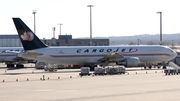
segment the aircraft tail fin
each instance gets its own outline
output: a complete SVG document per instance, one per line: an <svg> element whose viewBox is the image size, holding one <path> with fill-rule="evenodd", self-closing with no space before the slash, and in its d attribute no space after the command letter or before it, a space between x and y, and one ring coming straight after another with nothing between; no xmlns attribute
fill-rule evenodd
<svg viewBox="0 0 180 101"><path fill-rule="evenodd" d="M47 47L48 46L44 44L31 30L20 18L12 18L14 22L16 28L20 39L24 48L24 50L31 50L41 48Z"/></svg>

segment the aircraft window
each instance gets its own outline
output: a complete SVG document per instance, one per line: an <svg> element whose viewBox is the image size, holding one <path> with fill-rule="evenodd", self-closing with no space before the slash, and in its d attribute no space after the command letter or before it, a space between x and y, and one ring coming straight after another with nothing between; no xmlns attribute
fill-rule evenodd
<svg viewBox="0 0 180 101"><path fill-rule="evenodd" d="M121 52L125 52L125 49L122 49Z"/></svg>
<svg viewBox="0 0 180 101"><path fill-rule="evenodd" d="M129 52L131 52L132 48L131 49L130 47Z"/></svg>

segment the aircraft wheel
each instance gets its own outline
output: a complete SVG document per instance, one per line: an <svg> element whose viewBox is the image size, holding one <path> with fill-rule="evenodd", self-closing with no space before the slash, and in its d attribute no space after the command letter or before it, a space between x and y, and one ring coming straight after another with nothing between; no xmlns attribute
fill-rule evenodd
<svg viewBox="0 0 180 101"><path fill-rule="evenodd" d="M18 64L17 63L16 68L24 68L24 65L20 64Z"/></svg>
<svg viewBox="0 0 180 101"><path fill-rule="evenodd" d="M16 64L16 68L19 68L19 64Z"/></svg>
<svg viewBox="0 0 180 101"><path fill-rule="evenodd" d="M149 66L149 69L152 69L152 66Z"/></svg>
<svg viewBox="0 0 180 101"><path fill-rule="evenodd" d="M10 66L10 64L7 64L7 68L11 67Z"/></svg>
<svg viewBox="0 0 180 101"><path fill-rule="evenodd" d="M12 67L14 67L14 64L9 65Z"/></svg>
<svg viewBox="0 0 180 101"><path fill-rule="evenodd" d="M163 69L166 69L168 67L164 66L163 65Z"/></svg>
<svg viewBox="0 0 180 101"><path fill-rule="evenodd" d="M24 68L24 65L20 64L19 66L20 68Z"/></svg>

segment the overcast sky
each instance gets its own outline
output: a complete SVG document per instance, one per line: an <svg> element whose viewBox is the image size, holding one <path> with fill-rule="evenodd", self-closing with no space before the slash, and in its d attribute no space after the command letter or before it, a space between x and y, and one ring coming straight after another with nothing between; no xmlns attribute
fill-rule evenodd
<svg viewBox="0 0 180 101"><path fill-rule="evenodd" d="M56 26L56 31L55 33L57 38L60 32L58 23L62 23L61 30L61 34L66 35L64 34L69 34L73 35L73 38L84 37L90 37L90 8L86 5L95 5L92 9L92 36L94 37L101 36L99 37L116 36L126 36L130 35L151 34L159 34L160 22L160 15L155 12L162 11L162 22L163 28L162 30L163 34L180 33L180 0L1 0L0 7L0 34L18 34L12 21L12 17L19 17L30 27L33 32L34 30L34 16L32 13L33 9L37 11L36 16L36 33L38 37L48 39L53 37L53 33L52 28Z"/></svg>

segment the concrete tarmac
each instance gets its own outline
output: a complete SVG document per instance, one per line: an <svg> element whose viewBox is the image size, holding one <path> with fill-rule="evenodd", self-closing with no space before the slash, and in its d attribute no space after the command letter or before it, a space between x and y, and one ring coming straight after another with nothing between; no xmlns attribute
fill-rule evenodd
<svg viewBox="0 0 180 101"><path fill-rule="evenodd" d="M128 69L128 73L121 75L115 75L93 76L86 76L80 77L79 74L80 70L76 69L63 70L59 70L55 73L51 72L46 72L42 70L36 70L32 68L25 69L9 70L4 69L0 69L0 101L121 101L176 101L180 101L180 95L179 97L180 91L180 75L165 75L162 71L164 70L158 70L156 69L152 70ZM46 80L40 80L44 75Z"/></svg>

